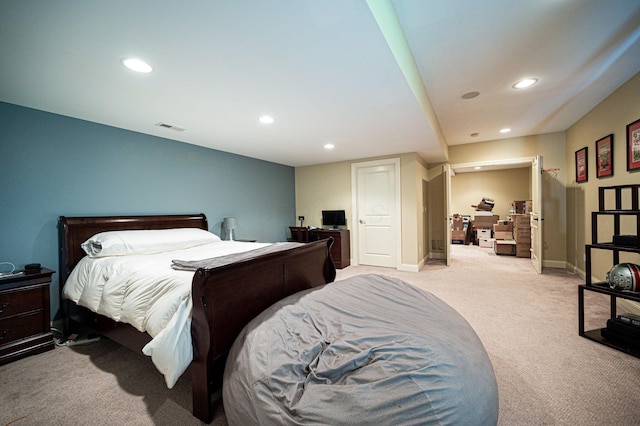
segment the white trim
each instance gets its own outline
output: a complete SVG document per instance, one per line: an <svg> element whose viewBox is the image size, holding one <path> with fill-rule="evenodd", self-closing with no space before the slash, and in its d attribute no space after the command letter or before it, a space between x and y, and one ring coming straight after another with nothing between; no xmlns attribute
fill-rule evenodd
<svg viewBox="0 0 640 426"><path fill-rule="evenodd" d="M570 269L567 267L567 263L568 262L564 261L545 260L544 262L543 260L543 267L555 268L562 269Z"/></svg>
<svg viewBox="0 0 640 426"><path fill-rule="evenodd" d="M525 157L508 159L500 160L493 160L478 162L451 164L450 166L454 173L456 169L462 169L471 168L479 166L495 167L504 166L510 166L519 165L532 164L536 157L532 156L533 157Z"/></svg>
<svg viewBox="0 0 640 426"><path fill-rule="evenodd" d="M411 272L418 272L421 270L420 269L419 265L413 264L400 264L397 269L398 271Z"/></svg>
<svg viewBox="0 0 640 426"><path fill-rule="evenodd" d="M359 263L359 233L357 203L357 172L359 168L371 167L389 165L393 165L395 172L395 221L394 225L396 232L396 269L399 269L402 261L402 249L401 190L400 157L377 160L354 163L351 164L351 182L352 204L352 219L351 219L353 235L352 246L353 265L357 266Z"/></svg>

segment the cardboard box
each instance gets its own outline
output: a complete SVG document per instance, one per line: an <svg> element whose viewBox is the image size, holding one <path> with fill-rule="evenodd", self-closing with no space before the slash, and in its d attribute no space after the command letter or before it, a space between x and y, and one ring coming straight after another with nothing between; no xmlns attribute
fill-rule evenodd
<svg viewBox="0 0 640 426"><path fill-rule="evenodd" d="M464 222L462 218L454 218L452 221L452 229L458 231L460 231L464 229Z"/></svg>
<svg viewBox="0 0 640 426"><path fill-rule="evenodd" d="M451 233L451 239L454 240L465 240L466 235L466 231L462 230L452 230Z"/></svg>
<svg viewBox="0 0 640 426"><path fill-rule="evenodd" d="M530 228L530 215L526 214L512 214L511 217L512 222L513 220L513 225L514 229L517 228Z"/></svg>
<svg viewBox="0 0 640 426"><path fill-rule="evenodd" d="M529 228L516 228L513 233L515 241L521 243L530 243L531 241L531 229Z"/></svg>
<svg viewBox="0 0 640 426"><path fill-rule="evenodd" d="M509 221L500 221L493 225L494 237L497 240L513 239L513 223Z"/></svg>
<svg viewBox="0 0 640 426"><path fill-rule="evenodd" d="M477 238L479 239L481 238L486 239L490 239L492 236L492 231L489 229L478 229L477 232Z"/></svg>
<svg viewBox="0 0 640 426"><path fill-rule="evenodd" d="M511 232L513 229L513 222L509 221L500 221L493 225L493 231L496 232Z"/></svg>
<svg viewBox="0 0 640 426"><path fill-rule="evenodd" d="M494 240L490 238L480 238L479 241L479 246L485 248L492 248Z"/></svg>
<svg viewBox="0 0 640 426"><path fill-rule="evenodd" d="M494 238L497 240L513 240L513 233L510 231L494 231Z"/></svg>
<svg viewBox="0 0 640 426"><path fill-rule="evenodd" d="M492 210L494 206L494 200L492 199L483 197L481 201L478 205L472 205L472 207L475 207L477 211L478 210L488 211L492 211Z"/></svg>
<svg viewBox="0 0 640 426"><path fill-rule="evenodd" d="M479 229L492 229L494 224L498 222L499 218L499 215L485 216L480 216L476 215L474 218L474 226Z"/></svg>
<svg viewBox="0 0 640 426"><path fill-rule="evenodd" d="M531 256L531 250L530 252L531 247L530 243L517 243L516 246L516 257L525 258L530 258Z"/></svg>
<svg viewBox="0 0 640 426"><path fill-rule="evenodd" d="M494 240L494 250L496 254L503 255L516 255L516 244L514 240Z"/></svg>
<svg viewBox="0 0 640 426"><path fill-rule="evenodd" d="M532 209L532 201L530 200L519 200L512 202L515 207L515 213L520 214L527 214L531 213Z"/></svg>

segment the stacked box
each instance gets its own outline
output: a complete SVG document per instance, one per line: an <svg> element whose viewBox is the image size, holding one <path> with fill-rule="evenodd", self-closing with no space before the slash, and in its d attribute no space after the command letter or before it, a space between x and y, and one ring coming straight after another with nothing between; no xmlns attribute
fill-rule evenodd
<svg viewBox="0 0 640 426"><path fill-rule="evenodd" d="M524 200L520 201L519 200L512 202L515 207L515 212L518 214L527 214L531 213L532 209L532 201L530 200Z"/></svg>
<svg viewBox="0 0 640 426"><path fill-rule="evenodd" d="M530 243L516 243L516 257L525 258L530 258L531 256L531 249L530 251L531 246Z"/></svg>
<svg viewBox="0 0 640 426"><path fill-rule="evenodd" d="M499 215L492 215L488 216L482 215L476 215L474 218L474 226L479 229L492 229L494 224L498 222L499 218Z"/></svg>
<svg viewBox="0 0 640 426"><path fill-rule="evenodd" d="M513 223L509 221L500 221L493 225L493 232L495 240L504 240L513 239Z"/></svg>
<svg viewBox="0 0 640 426"><path fill-rule="evenodd" d="M465 240L466 235L466 231L462 230L452 230L451 233L451 239L455 241L458 241Z"/></svg>
<svg viewBox="0 0 640 426"><path fill-rule="evenodd" d="M513 232L516 243L516 257L523 257L530 258L531 254L530 250L531 246L531 239L530 216L529 214L515 214L511 216L514 226Z"/></svg>
<svg viewBox="0 0 640 426"><path fill-rule="evenodd" d="M464 241L466 235L465 224L463 218L458 214L454 214L451 225L451 241Z"/></svg>
<svg viewBox="0 0 640 426"><path fill-rule="evenodd" d="M494 240L494 250L496 254L503 255L516 255L516 244L514 240Z"/></svg>
<svg viewBox="0 0 640 426"><path fill-rule="evenodd" d="M479 238L479 246L483 248L492 248L494 240L490 238Z"/></svg>
<svg viewBox="0 0 640 426"><path fill-rule="evenodd" d="M513 227L514 229L519 228L530 228L530 215L528 214L511 214L510 217L513 223Z"/></svg>
<svg viewBox="0 0 640 426"><path fill-rule="evenodd" d="M531 232L530 228L516 228L514 231L513 236L514 234L514 239L519 243L530 243L531 241Z"/></svg>
<svg viewBox="0 0 640 426"><path fill-rule="evenodd" d="M477 238L480 239L491 239L492 235L491 233L491 229L478 229L477 232Z"/></svg>

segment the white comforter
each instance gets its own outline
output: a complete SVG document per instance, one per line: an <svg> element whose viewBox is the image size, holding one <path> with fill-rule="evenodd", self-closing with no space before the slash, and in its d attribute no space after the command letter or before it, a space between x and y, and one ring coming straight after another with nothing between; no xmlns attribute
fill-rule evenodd
<svg viewBox="0 0 640 426"><path fill-rule="evenodd" d="M196 260L243 252L267 246L270 244L227 241L220 241L182 250L170 251L157 254L118 256L95 258L84 257L69 275L63 290L63 296L95 312L120 322L128 323L140 331L148 333L153 339L143 349L144 353L151 357L158 370L164 374L167 386L171 389L192 360L191 327L191 287L193 272L175 270L171 268L172 259Z"/></svg>

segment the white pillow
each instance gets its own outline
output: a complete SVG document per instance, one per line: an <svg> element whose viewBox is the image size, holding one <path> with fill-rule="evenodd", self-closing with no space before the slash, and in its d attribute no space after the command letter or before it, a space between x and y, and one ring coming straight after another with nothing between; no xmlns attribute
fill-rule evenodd
<svg viewBox="0 0 640 426"><path fill-rule="evenodd" d="M96 234L80 245L89 257L100 257L139 254L150 254L189 248L221 240L218 236L205 230L194 228L173 228L175 229L151 230L109 231Z"/></svg>

